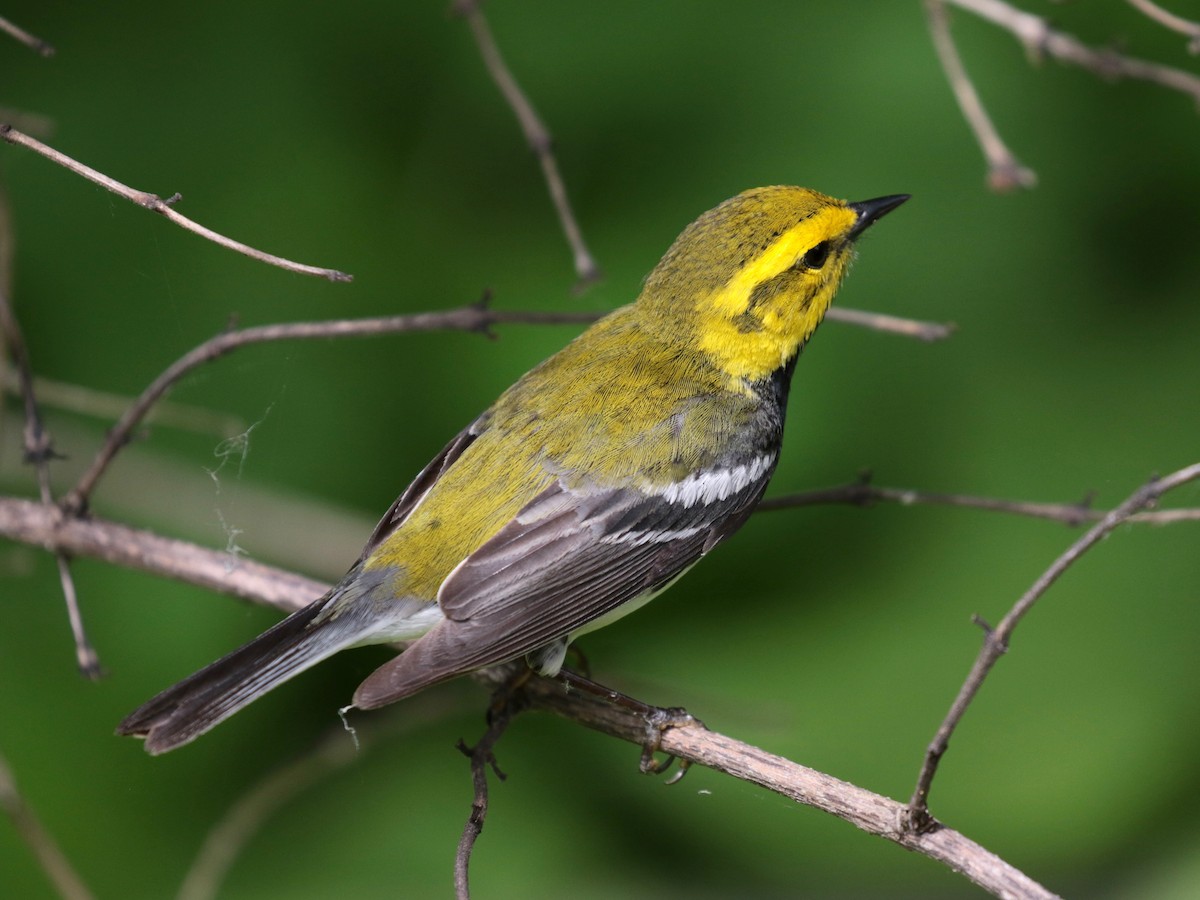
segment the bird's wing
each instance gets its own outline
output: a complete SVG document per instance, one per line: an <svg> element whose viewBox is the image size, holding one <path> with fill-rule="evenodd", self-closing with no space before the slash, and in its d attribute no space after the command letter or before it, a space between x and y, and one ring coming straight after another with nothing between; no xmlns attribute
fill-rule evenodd
<svg viewBox="0 0 1200 900"><path fill-rule="evenodd" d="M628 602L657 593L743 523L763 493L775 464L775 454L764 454L746 463L708 470L662 488L571 488L558 481L525 506L520 513L453 571L440 588L439 601L446 618L394 660L377 670L355 693L355 706L369 708L387 704L447 678L526 655L586 628Z"/></svg>

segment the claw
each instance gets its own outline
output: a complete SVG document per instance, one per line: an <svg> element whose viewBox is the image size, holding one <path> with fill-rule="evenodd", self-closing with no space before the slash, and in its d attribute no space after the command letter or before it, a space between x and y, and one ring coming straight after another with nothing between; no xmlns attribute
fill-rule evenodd
<svg viewBox="0 0 1200 900"><path fill-rule="evenodd" d="M646 737L639 765L641 773L649 775L660 775L667 771L678 758L671 753L663 760L656 760L654 754L661 750L662 735L671 728L698 723L697 719L682 708L660 708L654 707L648 709L645 717ZM691 764L690 760L678 760L678 770L664 783L671 785L678 783L686 774Z"/></svg>
<svg viewBox="0 0 1200 900"><path fill-rule="evenodd" d="M642 773L652 775L662 774L676 762L676 756L670 755L664 760L656 760L654 755L661 750L662 735L671 728L704 724L684 709L655 707L606 687L568 669L561 669L555 677L568 691L576 690L599 699L603 702L628 711L640 717L645 729L639 768ZM681 779L690 765L689 760L679 760L678 771L665 783L674 784Z"/></svg>

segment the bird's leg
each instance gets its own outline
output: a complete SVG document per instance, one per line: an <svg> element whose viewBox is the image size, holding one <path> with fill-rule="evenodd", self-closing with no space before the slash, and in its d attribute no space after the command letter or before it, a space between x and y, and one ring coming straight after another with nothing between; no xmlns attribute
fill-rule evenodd
<svg viewBox="0 0 1200 900"><path fill-rule="evenodd" d="M576 690L638 715L644 723L645 732L639 769L645 774L656 775L664 773L677 758L669 754L664 760L656 760L654 754L661 749L662 735L671 728L702 723L684 709L656 707L605 686L568 669L561 669L555 677L569 690ZM685 774L691 763L687 760L680 760L677 771L666 783L671 784L677 783Z"/></svg>
<svg viewBox="0 0 1200 900"><path fill-rule="evenodd" d="M589 660L580 647L576 644L571 644L568 649L568 655L573 657L573 662L574 670L581 674L585 678L590 678L591 674L591 669Z"/></svg>

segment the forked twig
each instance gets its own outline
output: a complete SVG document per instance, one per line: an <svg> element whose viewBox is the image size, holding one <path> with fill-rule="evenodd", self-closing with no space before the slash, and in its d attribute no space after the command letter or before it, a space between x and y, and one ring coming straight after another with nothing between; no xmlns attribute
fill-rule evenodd
<svg viewBox="0 0 1200 900"><path fill-rule="evenodd" d="M480 6L480 0L455 0L451 8L453 13L466 19L487 69L516 116L528 145L538 160L562 228L572 252L574 266L582 288L599 279L601 271L587 247L569 202L553 151L553 139L528 98L521 89L504 61Z"/></svg>
<svg viewBox="0 0 1200 900"><path fill-rule="evenodd" d="M295 273L320 277L335 282L350 282L353 276L341 271L302 264L258 250L248 245L224 236L178 213L172 206L183 198L178 193L164 200L156 194L136 190L56 150L7 124L0 123L0 138L9 143L25 147L77 174L136 204L159 214L181 227L217 244L257 260Z"/></svg>
<svg viewBox="0 0 1200 900"><path fill-rule="evenodd" d="M517 694L513 694L506 684L496 690L489 712L488 727L482 738L471 748L460 739L457 749L470 759L473 789L472 805L455 854L454 878L456 899L469 900L469 864L474 845L485 824L489 801L488 768L502 781L507 776L499 769L494 753L494 748L512 720L524 708Z"/></svg>
<svg viewBox="0 0 1200 900"><path fill-rule="evenodd" d="M925 0L930 31L936 51L965 119L973 131L987 161L989 186L998 191L1034 186L1036 175L1020 163L1004 143L990 119L965 69L949 28L946 6L952 4L1010 32L1023 44L1029 57L1036 61L1046 56L1081 67L1101 77L1110 79L1129 78L1146 81L1187 94L1200 106L1200 77L1183 70L1128 56L1106 49L1089 47L1076 38L1052 28L1046 19L1015 7L1004 0ZM1133 6L1156 21L1191 38L1189 48L1193 53L1200 52L1200 24L1172 15L1149 0L1128 0Z"/></svg>
<svg viewBox="0 0 1200 900"><path fill-rule="evenodd" d="M946 750L951 736L994 665L1007 650L1010 637L1022 618L1057 579L1086 552L1120 524L1129 521L1131 515L1153 504L1166 493L1184 484L1200 478L1200 462L1179 470L1161 479L1155 479L1137 490L1068 548L1036 581L1014 605L994 629L984 626L985 634L983 645L972 668L945 718L927 749L917 783L902 820L903 827L914 832L927 831L939 827L928 811L928 794L939 763Z"/></svg>
<svg viewBox="0 0 1200 900"><path fill-rule="evenodd" d="M1052 28L1045 18L1020 10L1001 0L941 0L968 11L1010 32L1023 44L1031 58L1036 60L1046 56L1081 67L1101 77L1114 79L1129 78L1150 82L1188 95L1200 106L1200 77L1183 70L1120 54L1107 49L1090 47L1074 37Z"/></svg>

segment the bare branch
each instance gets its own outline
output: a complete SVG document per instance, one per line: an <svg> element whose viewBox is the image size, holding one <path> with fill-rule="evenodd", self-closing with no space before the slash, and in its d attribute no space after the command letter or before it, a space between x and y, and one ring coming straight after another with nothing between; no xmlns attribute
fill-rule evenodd
<svg viewBox="0 0 1200 900"><path fill-rule="evenodd" d="M842 818L862 830L939 861L997 896L1012 898L1051 898L1056 896L995 855L957 832L943 826L933 833L906 832L898 827L904 808L902 804L710 730L695 720L688 725L665 729L660 740L661 750L682 760L702 765ZM533 676L522 689L533 707L548 710L587 727L642 747L646 734L646 718L630 708L605 703L593 694L564 691L561 682Z"/></svg>
<svg viewBox="0 0 1200 900"><path fill-rule="evenodd" d="M855 325L872 330L914 338L928 343L946 339L953 335L957 327L952 323L942 323L903 318L881 313L875 313L839 307L830 307L825 315L827 319Z"/></svg>
<svg viewBox="0 0 1200 900"><path fill-rule="evenodd" d="M1127 78L1146 81L1189 95L1200 106L1200 77L1182 70L1106 50L1089 47L1074 37L1053 29L1046 19L1018 9L1001 0L941 0L973 13L1010 32L1023 44L1032 59L1039 59L1046 56L1081 67L1099 76L1112 79Z"/></svg>
<svg viewBox="0 0 1200 900"><path fill-rule="evenodd" d="M528 144L539 162L563 230L572 251L575 270L580 281L578 288L583 288L599 279L602 273L587 247L570 205L554 154L552 137L505 63L481 9L479 0L455 0L451 8L453 13L466 19L478 46L486 68L515 114Z"/></svg>
<svg viewBox="0 0 1200 900"><path fill-rule="evenodd" d="M985 641L973 666L935 737L927 749L925 758L915 789L904 816L904 828L920 832L937 826L928 813L928 794L939 763L948 746L949 739L995 663L1007 650L1010 637L1022 618L1057 579L1088 550L1119 525L1129 520L1132 514L1154 504L1164 494L1184 484L1200 478L1200 462L1179 470L1161 479L1154 479L1136 491L1079 539L1052 564L1014 605L995 629L985 628Z"/></svg>
<svg viewBox="0 0 1200 900"><path fill-rule="evenodd" d="M55 48L47 42L26 31L5 18L0 17L0 30L6 33L21 43L29 47L44 57L51 57L56 53Z"/></svg>
<svg viewBox="0 0 1200 900"><path fill-rule="evenodd" d="M955 494L950 494L875 486L864 480L830 488L791 494L765 500L757 507L756 512L816 505L841 504L868 507L882 501L904 505L938 505L979 509L1056 521L1074 527L1090 521L1099 521L1109 514L1105 511L1090 508L1090 497L1073 504L1054 504ZM1133 523L1163 525L1186 521L1200 521L1200 507L1134 513L1126 520Z"/></svg>
<svg viewBox="0 0 1200 900"><path fill-rule="evenodd" d="M952 37L943 0L926 0L925 6L931 35L939 59L965 119L973 131L984 155L988 169L987 180L990 188L1000 194L1019 188L1032 188L1036 183L1036 173L1023 166L1002 140L987 113L967 73Z"/></svg>
<svg viewBox="0 0 1200 900"><path fill-rule="evenodd" d="M213 550L97 518L82 519L63 517L57 508L21 499L0 497L0 536L52 552L94 558L116 565L170 578L243 599L272 606L285 612L293 612L327 591L330 585L221 551Z"/></svg>
<svg viewBox="0 0 1200 900"><path fill-rule="evenodd" d="M76 872L58 845L20 794L12 774L5 759L0 756L0 807L12 822L18 834L30 849L60 896L69 900L90 900L92 894Z"/></svg>
<svg viewBox="0 0 1200 900"><path fill-rule="evenodd" d="M1188 51L1192 54L1200 54L1200 22L1189 20L1176 15L1162 8L1151 0L1127 0L1132 6L1157 23L1188 37Z"/></svg>
<svg viewBox="0 0 1200 900"><path fill-rule="evenodd" d="M23 146L77 174L138 205L161 215L183 228L222 246L257 260L295 273L320 277L335 282L350 282L353 276L337 270L312 266L295 262L264 252L222 235L178 213L172 206L183 198L178 193L165 200L155 194L133 189L88 166L73 159L7 124L0 123L0 138L12 144Z"/></svg>

